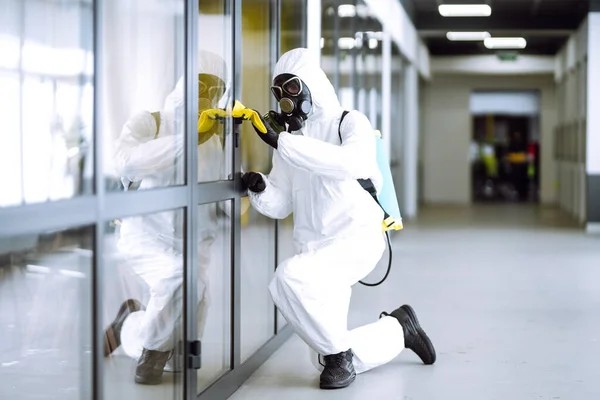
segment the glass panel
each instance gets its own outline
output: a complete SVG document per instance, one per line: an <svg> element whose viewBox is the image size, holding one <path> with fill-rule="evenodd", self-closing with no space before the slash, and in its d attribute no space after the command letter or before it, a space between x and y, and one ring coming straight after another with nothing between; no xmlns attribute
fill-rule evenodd
<svg viewBox="0 0 600 400"><path fill-rule="evenodd" d="M39 399L74 400L91 398L92 352L91 279L93 229L89 227L0 239L0 340L2 347L0 354L0 399Z"/></svg>
<svg viewBox="0 0 600 400"><path fill-rule="evenodd" d="M231 201L202 205L198 206L198 232L199 236L198 251L199 284L198 289L199 300L198 307L198 331L202 346L202 363L201 368L198 372L198 391L201 392L231 367L231 290L232 286L231 277Z"/></svg>
<svg viewBox="0 0 600 400"><path fill-rule="evenodd" d="M215 108L225 108L232 105L233 101L232 79L233 69L230 64L233 59L233 33L232 16L229 5L230 1L220 0L199 0L199 7L200 12L198 29L199 41L198 57L199 101L199 115L205 110ZM199 153L198 158L199 168L198 182L206 182L233 179L232 169L233 165L233 126L230 119L212 121L212 125L198 126Z"/></svg>
<svg viewBox="0 0 600 400"><path fill-rule="evenodd" d="M111 222L106 233L103 278L103 315L105 355L104 368L104 391L106 399L181 399L183 377L181 373L181 360L175 356L183 339L182 321L184 254L183 210L171 210L163 212L130 217Z"/></svg>
<svg viewBox="0 0 600 400"><path fill-rule="evenodd" d="M340 36L339 19L337 15L337 4L339 1L332 2L326 2L322 3L321 22L321 66L334 87L337 91L336 82L339 75L338 58L336 60L337 44ZM342 103L344 103L344 90L341 90L338 94ZM345 90L352 89L352 85L346 85Z"/></svg>
<svg viewBox="0 0 600 400"><path fill-rule="evenodd" d="M66 3L48 0L3 0L0 5L0 115L5 132L0 138L0 207L57 200L74 197L91 191L93 172L92 130L93 66L92 41L93 31L92 8L89 2Z"/></svg>
<svg viewBox="0 0 600 400"><path fill-rule="evenodd" d="M306 47L307 37L306 22L307 24L307 4L306 0L280 0L281 19L280 24L280 53L282 54L292 49L300 47Z"/></svg>
<svg viewBox="0 0 600 400"><path fill-rule="evenodd" d="M275 263L274 255L275 247L275 222L261 215L250 207L246 207L248 199L243 198L243 207L241 239L242 243L241 255L242 267L241 294L242 298L241 345L242 362L251 355L274 335L274 308L268 289L268 285L273 275ZM272 97L269 89L271 84L271 41L274 34L270 29L270 1L244 2L242 10L242 59L243 63L242 78L242 96L247 106L259 110L263 115L272 107ZM259 138L250 124L243 124L242 129L242 171L256 171L268 173L271 167L271 149Z"/></svg>
<svg viewBox="0 0 600 400"><path fill-rule="evenodd" d="M103 33L102 65L101 134L104 141L105 155L103 160L107 190L113 191L146 189L183 184L185 167L184 158L184 87L183 80L185 56L184 45L184 0L168 0L152 5L136 0L109 0L102 2L103 22L101 29Z"/></svg>

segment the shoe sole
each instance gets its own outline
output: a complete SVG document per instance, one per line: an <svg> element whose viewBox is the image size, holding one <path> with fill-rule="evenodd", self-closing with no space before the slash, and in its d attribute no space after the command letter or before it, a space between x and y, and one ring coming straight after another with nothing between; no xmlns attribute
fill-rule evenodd
<svg viewBox="0 0 600 400"><path fill-rule="evenodd" d="M138 300L129 299L122 304L115 318L108 328L105 330L104 337L104 357L107 357L111 354L121 345L120 336L120 329L124 321L128 315L134 312L142 310L144 308Z"/></svg>
<svg viewBox="0 0 600 400"><path fill-rule="evenodd" d="M356 376L354 373L354 375L350 377L348 381L343 382L339 383L328 384L326 385L320 384L320 388L325 390L329 390L342 389L347 387L355 381Z"/></svg>
<svg viewBox="0 0 600 400"><path fill-rule="evenodd" d="M406 311L409 316L411 320L412 326L423 341L427 347L427 351L431 356L432 360L429 362L422 361L427 365L430 365L436 362L436 354L435 349L431 341L425 332L420 325L419 321L413 308L409 305L404 305L400 307L405 311Z"/></svg>

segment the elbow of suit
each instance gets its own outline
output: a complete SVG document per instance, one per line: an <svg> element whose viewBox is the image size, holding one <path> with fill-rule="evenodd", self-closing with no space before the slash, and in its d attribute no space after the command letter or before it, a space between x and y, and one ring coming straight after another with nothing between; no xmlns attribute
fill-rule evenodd
<svg viewBox="0 0 600 400"><path fill-rule="evenodd" d="M370 170L367 162L363 159L365 158L352 153L348 153L345 158L344 163L348 176L353 179L368 179Z"/></svg>
<svg viewBox="0 0 600 400"><path fill-rule="evenodd" d="M118 176L126 176L128 171L127 165L128 165L126 157L123 154L117 153L114 158L113 160L115 167L115 171Z"/></svg>
<svg viewBox="0 0 600 400"><path fill-rule="evenodd" d="M257 196L251 197L251 201L256 210L262 214L270 218L275 219L284 219L291 214L291 207L286 204L274 204L270 202L261 201L259 196L262 194L258 194Z"/></svg>

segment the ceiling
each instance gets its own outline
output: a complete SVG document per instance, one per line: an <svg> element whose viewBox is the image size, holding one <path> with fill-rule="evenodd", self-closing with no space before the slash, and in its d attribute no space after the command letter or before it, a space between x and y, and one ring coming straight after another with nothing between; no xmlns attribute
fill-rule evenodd
<svg viewBox="0 0 600 400"><path fill-rule="evenodd" d="M451 42L446 37L447 31L487 31L493 36L519 36L527 39L527 48L517 51L522 54L555 55L571 34L581 23L590 9L590 0L448 0L400 0L411 15L419 33L428 47L432 55L455 55L494 54L495 52L484 47L482 42ZM446 18L441 16L438 11L439 4L489 4L493 14L489 17L470 17ZM592 4L598 0L591 0Z"/></svg>

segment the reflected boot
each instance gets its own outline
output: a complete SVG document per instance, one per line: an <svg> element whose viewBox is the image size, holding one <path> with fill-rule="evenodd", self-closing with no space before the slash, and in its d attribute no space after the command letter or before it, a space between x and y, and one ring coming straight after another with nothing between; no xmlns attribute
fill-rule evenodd
<svg viewBox="0 0 600 400"><path fill-rule="evenodd" d="M353 364L353 353L351 349L347 350L347 351L332 355L327 355L323 357L325 362L323 371L320 376L320 389L338 389L347 387L356 379L356 373Z"/></svg>
<svg viewBox="0 0 600 400"><path fill-rule="evenodd" d="M164 352L152 350L148 350L144 348L143 352L138 361L134 381L139 384L152 385L160 384L162 380L163 371L167 362L171 355L171 351Z"/></svg>
<svg viewBox="0 0 600 400"><path fill-rule="evenodd" d="M121 331L124 321L131 313L139 311L144 308L139 301L132 299L127 299L121 306L116 317L105 331L104 334L104 356L107 357L121 345Z"/></svg>
<svg viewBox="0 0 600 400"><path fill-rule="evenodd" d="M407 305L404 305L389 314L385 312L381 313L380 318L383 316L388 316L395 317L399 322L403 329L405 347L413 351L419 356L423 363L428 365L433 364L436 360L436 353L433 344L420 325L415 312L411 306Z"/></svg>
<svg viewBox="0 0 600 400"><path fill-rule="evenodd" d="M164 372L173 373L181 373L183 370L183 356L181 349L177 351L172 351L164 369Z"/></svg>

